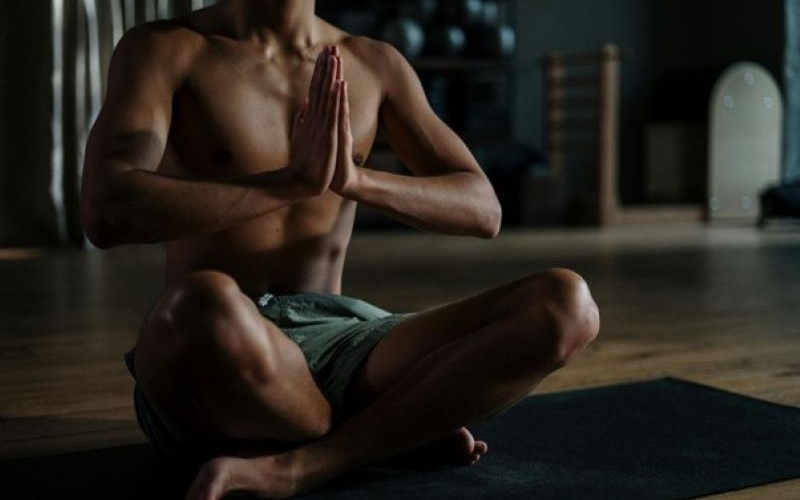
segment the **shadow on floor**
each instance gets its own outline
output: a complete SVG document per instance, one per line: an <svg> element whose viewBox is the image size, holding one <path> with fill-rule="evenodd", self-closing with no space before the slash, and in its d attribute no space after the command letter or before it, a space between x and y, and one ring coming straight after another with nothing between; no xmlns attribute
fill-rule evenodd
<svg viewBox="0 0 800 500"><path fill-rule="evenodd" d="M159 458L148 443L106 449L44 457L11 460L0 462L0 480L4 498L15 499L95 499L139 500L144 499L183 499L196 471L176 467Z"/></svg>

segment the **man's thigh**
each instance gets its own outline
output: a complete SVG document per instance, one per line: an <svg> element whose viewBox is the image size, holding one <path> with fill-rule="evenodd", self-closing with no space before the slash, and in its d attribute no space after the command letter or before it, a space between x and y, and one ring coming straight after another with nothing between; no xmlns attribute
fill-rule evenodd
<svg viewBox="0 0 800 500"><path fill-rule="evenodd" d="M535 285L537 274L510 282L475 295L423 311L408 318L395 325L370 353L364 362L355 373L348 391L348 399L355 406L362 406L393 385L418 362L433 351L480 329L506 314L512 306L514 294L523 286Z"/></svg>

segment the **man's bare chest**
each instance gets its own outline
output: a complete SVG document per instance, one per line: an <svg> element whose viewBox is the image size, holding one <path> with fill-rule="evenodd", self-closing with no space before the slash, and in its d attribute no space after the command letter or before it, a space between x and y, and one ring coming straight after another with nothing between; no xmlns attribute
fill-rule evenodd
<svg viewBox="0 0 800 500"><path fill-rule="evenodd" d="M307 95L314 64L302 64L292 68L278 68L269 64L239 63L228 61L213 61L205 64L192 73L174 95L168 154L161 169L178 174L206 177L243 175L285 167L289 160L293 117ZM370 76L355 64L345 62L345 77L350 88L351 125L354 139L354 153L366 157L373 143L377 127L381 93Z"/></svg>

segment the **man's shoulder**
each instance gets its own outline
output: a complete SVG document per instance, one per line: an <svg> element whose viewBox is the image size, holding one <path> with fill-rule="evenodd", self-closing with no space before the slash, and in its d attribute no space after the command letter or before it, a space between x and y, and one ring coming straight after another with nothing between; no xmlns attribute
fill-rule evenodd
<svg viewBox="0 0 800 500"><path fill-rule="evenodd" d="M193 28L182 19L162 20L143 23L132 28L126 32L118 44L116 51L124 53L126 58L134 62L141 63L145 60L160 65L166 65L173 69L177 69L188 64L202 48L205 42L205 37Z"/></svg>
<svg viewBox="0 0 800 500"><path fill-rule="evenodd" d="M371 69L381 80L388 83L399 76L402 68L410 66L403 55L392 45L383 41L364 36L347 35L342 38L341 45L349 49L354 56L360 60L363 64Z"/></svg>
<svg viewBox="0 0 800 500"><path fill-rule="evenodd" d="M372 64L382 66L395 61L398 57L402 58L402 56L394 46L387 42L364 36L360 36L343 34L341 44L351 50L357 57L362 58Z"/></svg>
<svg viewBox="0 0 800 500"><path fill-rule="evenodd" d="M142 23L128 30L124 35L120 43L125 43L143 49L155 49L163 53L172 53L195 49L203 43L205 37L182 20L176 19L174 20L161 20Z"/></svg>

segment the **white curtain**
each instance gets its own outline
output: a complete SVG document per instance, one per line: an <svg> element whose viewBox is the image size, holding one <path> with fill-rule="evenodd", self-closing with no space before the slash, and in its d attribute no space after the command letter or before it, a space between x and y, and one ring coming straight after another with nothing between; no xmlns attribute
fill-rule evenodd
<svg viewBox="0 0 800 500"><path fill-rule="evenodd" d="M59 241L84 244L84 236L78 218L78 202L81 173L87 136L102 104L109 61L114 47L126 30L142 22L167 18L210 3L198 0L51 0L52 22L52 101L51 134L52 138L50 195L54 208Z"/></svg>
<svg viewBox="0 0 800 500"><path fill-rule="evenodd" d="M85 245L86 241L79 220L78 212L79 190L86 138L102 104L109 61L114 47L126 30L142 22L176 16L215 3L209 0L3 0L0 9L0 245Z"/></svg>

